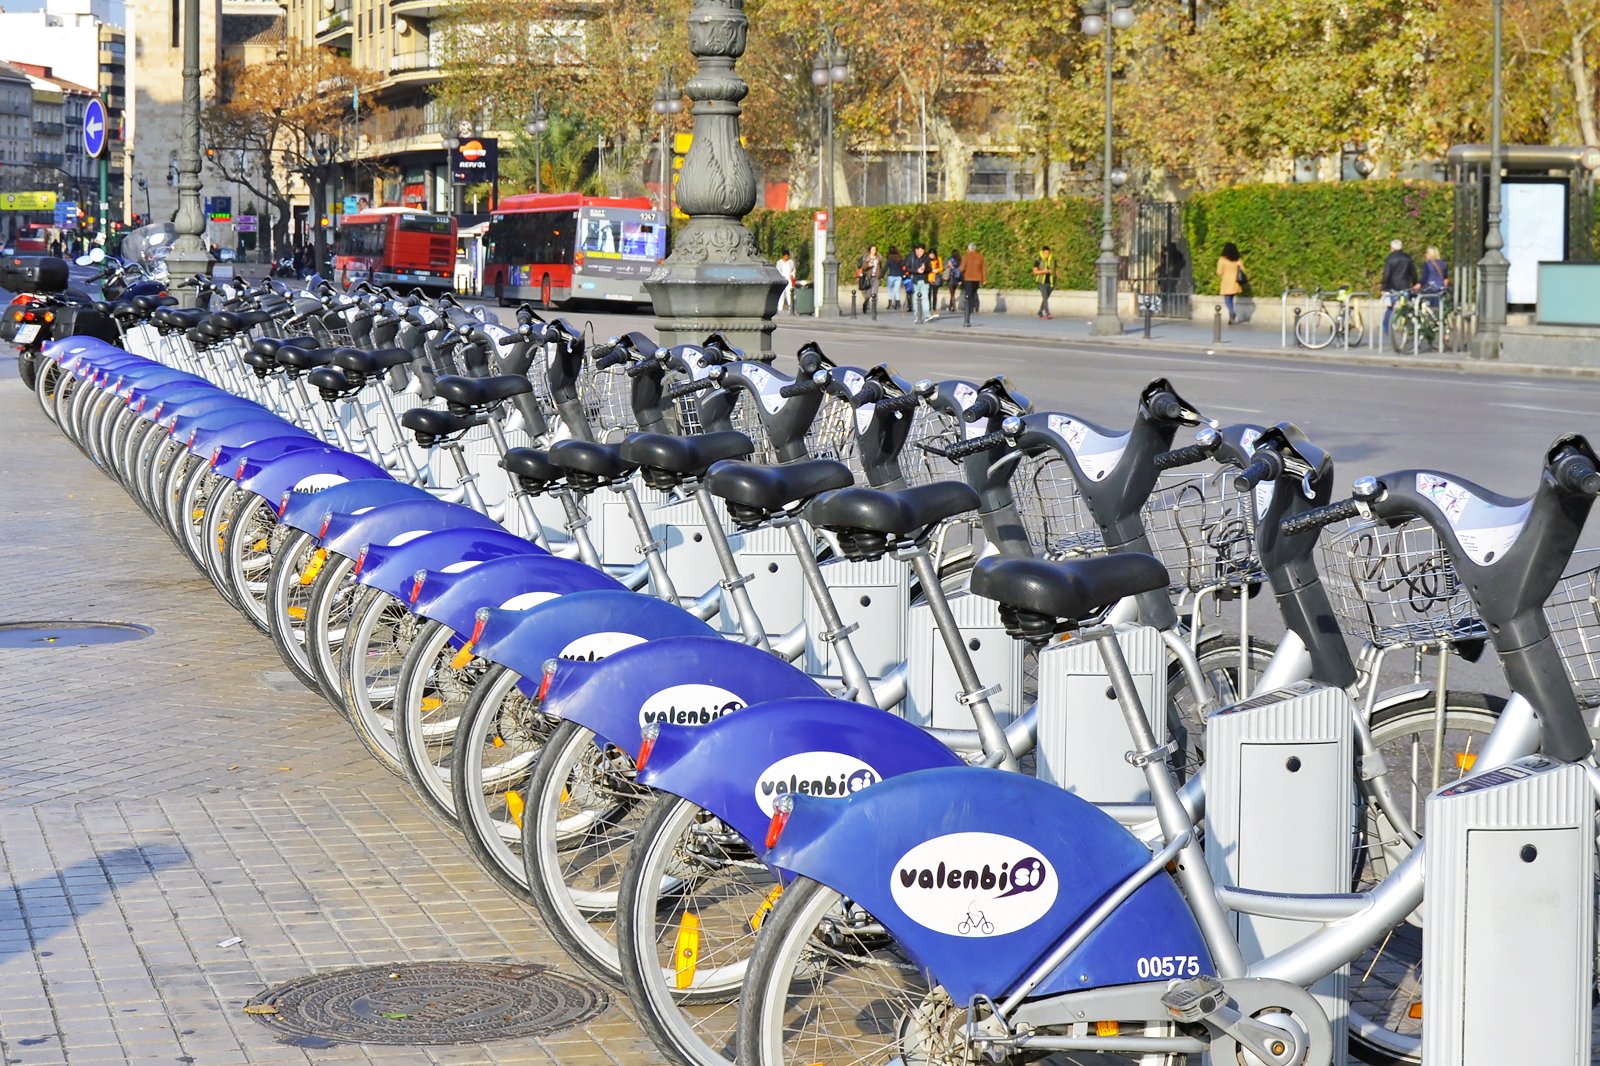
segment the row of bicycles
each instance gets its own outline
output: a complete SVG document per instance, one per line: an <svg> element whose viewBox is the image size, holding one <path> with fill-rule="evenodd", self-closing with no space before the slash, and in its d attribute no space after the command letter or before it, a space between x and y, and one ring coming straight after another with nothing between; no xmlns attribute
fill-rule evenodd
<svg viewBox="0 0 1600 1066"><path fill-rule="evenodd" d="M69 337L48 346L34 386L42 411L109 477L116 479L385 767L403 779L588 972L626 991L664 1057L685 1064L1017 1062L1108 1053L1154 1062L1316 1063L1421 1059L1423 836L1428 794L1529 754L1587 765L1599 678L1596 575L1576 549L1600 478L1589 442L1564 435L1530 466L1531 496L1508 498L1449 473L1411 469L1362 478L1336 502L1333 458L1296 425L1219 425L1162 379L1130 398L1128 425L1109 429L1067 412L1039 411L1005 378L908 382L887 365L843 366L808 342L789 365L748 357L719 337L666 347L638 332L605 341L523 306L507 326L462 305L363 286L349 292L215 289L195 278L206 309L180 309L153 295L106 305L123 343ZM1310 694L1328 702L1350 763L1286 820L1321 818L1337 827L1332 860L1313 862L1288 838L1272 863L1226 846L1240 791L1208 739L1237 708ZM1510 697L1450 688L1451 662L1496 650Z"/></svg>

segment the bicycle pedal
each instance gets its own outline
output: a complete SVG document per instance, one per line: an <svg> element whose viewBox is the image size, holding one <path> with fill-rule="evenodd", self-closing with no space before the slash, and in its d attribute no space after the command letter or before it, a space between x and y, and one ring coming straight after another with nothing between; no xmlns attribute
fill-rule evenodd
<svg viewBox="0 0 1600 1066"><path fill-rule="evenodd" d="M1198 1023L1216 1013L1228 1003L1222 982L1214 976L1203 975L1178 982L1160 997L1162 1004L1177 1022Z"/></svg>

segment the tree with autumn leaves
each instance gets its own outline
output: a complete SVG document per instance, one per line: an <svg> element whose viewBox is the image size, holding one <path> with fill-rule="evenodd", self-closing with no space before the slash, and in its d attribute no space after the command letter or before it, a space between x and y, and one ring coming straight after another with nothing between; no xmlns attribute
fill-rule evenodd
<svg viewBox="0 0 1600 1066"><path fill-rule="evenodd" d="M218 101L202 111L202 127L206 143L219 149L212 162L226 182L236 182L272 206L273 223L272 245L280 250L288 245L290 205L296 182L309 190L313 220L327 215L326 186L331 177L353 157L361 121L373 118L372 95L381 76L362 69L325 48L292 46L273 60L246 65L226 60L218 70ZM326 235L320 226L313 226L317 263L327 257ZM256 165L263 158L270 160L269 167Z"/></svg>
<svg viewBox="0 0 1600 1066"><path fill-rule="evenodd" d="M1438 158L1448 146L1487 138L1490 0L1135 0L1135 26L1117 33L1112 69L1120 160L1145 183L1206 187L1286 175L1299 157L1335 158L1354 144L1395 170L1416 158ZM1101 39L1082 35L1076 3L987 0L901 5L875 0L748 0L749 39L739 70L750 86L742 123L748 148L772 180L789 180L802 203L814 188L821 130L819 98L808 77L827 26L850 55L851 79L836 90L838 125L846 154L906 153L926 138L950 199L963 199L975 152L1020 153L1039 161L1036 172L1091 177L1101 151L1104 68ZM577 8L567 0L461 0L452 16L456 40L440 100L447 110L517 130L536 94L575 131L573 141L608 144L612 172L638 171L658 127L650 106L664 69L681 85L693 69L683 36L690 0L607 0ZM1530 143L1599 144L1600 0L1506 0L1507 139ZM840 171L835 180L843 204L850 197Z"/></svg>

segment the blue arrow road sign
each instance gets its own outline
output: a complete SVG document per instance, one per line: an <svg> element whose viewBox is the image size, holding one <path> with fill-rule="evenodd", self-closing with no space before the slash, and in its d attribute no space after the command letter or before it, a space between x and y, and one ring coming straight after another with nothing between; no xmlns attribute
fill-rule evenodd
<svg viewBox="0 0 1600 1066"><path fill-rule="evenodd" d="M86 155L92 158L98 158L105 149L107 138L107 124L105 111L100 99L91 99L85 110L83 129L83 141Z"/></svg>

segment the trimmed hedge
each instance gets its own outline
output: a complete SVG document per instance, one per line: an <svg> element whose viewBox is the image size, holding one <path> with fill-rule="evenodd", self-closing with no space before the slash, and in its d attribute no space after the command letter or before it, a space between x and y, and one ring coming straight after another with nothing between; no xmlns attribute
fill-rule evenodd
<svg viewBox="0 0 1600 1066"><path fill-rule="evenodd" d="M1184 223L1197 293L1216 294L1217 280L1212 268L1226 240L1240 246L1255 292L1275 295L1285 287L1330 288L1344 283L1362 290L1376 284L1390 240L1398 236L1420 264L1422 249L1431 244L1450 256L1453 187L1443 183L1392 181L1237 186L1194 195L1184 205ZM974 241L986 256L990 288L1032 288L1030 269L1039 245L1050 244L1056 256L1058 288L1088 290L1094 288L1094 261L1098 254L1100 206L1099 199L1064 197L1047 200L839 208L837 234L843 288L849 285L855 259L874 241L885 254L892 244L907 253L918 238L945 254ZM802 279L811 276L812 208L784 211L756 210L745 219L764 255L775 260L786 247L794 254Z"/></svg>
<svg viewBox="0 0 1600 1066"><path fill-rule="evenodd" d="M1246 185L1197 194L1184 204L1184 221L1197 292L1215 295L1218 281L1213 269L1225 242L1238 244L1254 292L1275 295L1286 288L1324 289L1347 285L1359 290L1375 291L1391 239L1399 238L1420 267L1424 248L1435 245L1448 260L1452 249L1453 186L1441 182L1365 181L1282 185Z"/></svg>

